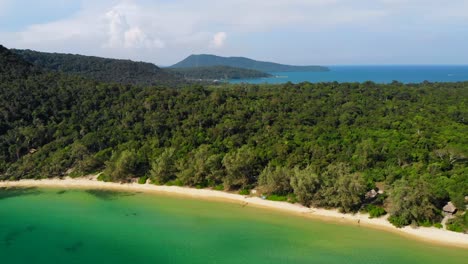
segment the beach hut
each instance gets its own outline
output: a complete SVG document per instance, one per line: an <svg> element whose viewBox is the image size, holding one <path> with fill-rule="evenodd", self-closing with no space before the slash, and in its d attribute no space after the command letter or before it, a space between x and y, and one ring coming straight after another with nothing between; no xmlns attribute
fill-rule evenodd
<svg viewBox="0 0 468 264"><path fill-rule="evenodd" d="M378 194L379 193L375 190L373 189L371 190L365 194L365 198L368 199L374 199Z"/></svg>
<svg viewBox="0 0 468 264"><path fill-rule="evenodd" d="M457 212L457 208L454 206L452 202L448 202L443 208L443 212L448 215L453 215Z"/></svg>

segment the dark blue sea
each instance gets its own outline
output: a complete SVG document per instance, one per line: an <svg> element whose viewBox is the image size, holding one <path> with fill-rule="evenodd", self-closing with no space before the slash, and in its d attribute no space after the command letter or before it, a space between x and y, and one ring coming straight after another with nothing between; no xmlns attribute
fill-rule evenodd
<svg viewBox="0 0 468 264"><path fill-rule="evenodd" d="M453 82L468 81L468 65L450 66L438 65L436 66L329 66L331 71L327 72L280 72L270 73L275 77L267 78L251 79L231 80L230 83L254 83L258 84L265 83L283 83L290 82L294 83L307 82L355 82L359 82L372 81L378 83L389 83L393 81L398 81L404 83L418 83L426 81L433 82Z"/></svg>

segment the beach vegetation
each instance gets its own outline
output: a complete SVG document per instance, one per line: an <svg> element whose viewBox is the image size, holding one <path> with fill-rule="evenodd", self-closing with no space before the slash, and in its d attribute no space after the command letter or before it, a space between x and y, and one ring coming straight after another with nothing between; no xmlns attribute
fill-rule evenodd
<svg viewBox="0 0 468 264"><path fill-rule="evenodd" d="M386 215L387 213L383 207L372 204L367 204L369 205L364 206L362 210L361 211L369 213L369 218L377 218Z"/></svg>
<svg viewBox="0 0 468 264"><path fill-rule="evenodd" d="M160 184L208 187L236 192L245 189L257 189L267 197L294 197L300 204L339 209L344 212L356 212L368 203L375 205L376 216L383 213L380 207L388 211L390 221L397 226L440 222L442 216L440 210L450 200L458 208L465 208L468 194L468 135L468 82L404 84L400 83L380 84L371 82L357 83L290 83L275 85L224 84L213 86L198 84L173 85L163 82L144 85L147 79L137 84L105 81L106 76L116 77L113 73L101 72L99 78L48 70L25 60L0 45L0 180L34 179L67 176L72 170L77 176L102 171L99 180L125 183L148 175L152 183ZM370 201L364 195L376 186L385 186L384 192ZM459 230L466 226L461 215L447 225ZM78 66L85 62L87 57L79 57Z"/></svg>

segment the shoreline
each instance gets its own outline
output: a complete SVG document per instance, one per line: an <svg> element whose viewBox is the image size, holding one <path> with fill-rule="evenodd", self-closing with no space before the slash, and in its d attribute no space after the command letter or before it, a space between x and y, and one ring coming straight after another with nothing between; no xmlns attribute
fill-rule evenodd
<svg viewBox="0 0 468 264"><path fill-rule="evenodd" d="M332 209L310 208L301 205L275 201L264 200L258 197L245 196L226 192L207 189L197 189L185 187L171 186L161 186L149 184L127 183L123 184L119 183L101 182L96 180L96 176L91 177L75 178L30 180L10 181L0 181L0 187L48 187L80 189L92 188L103 189L110 189L124 191L134 191L183 196L199 199L216 200L221 200L235 202L240 202L246 206L250 206L276 210L284 212L291 213L301 216L326 221L332 221L357 225L368 228L372 228L391 232L418 240L441 245L459 247L468 249L468 235L440 229L433 227L428 228L424 227L413 228L409 226L402 228L396 228L385 219L388 217L369 219L367 214L344 214Z"/></svg>

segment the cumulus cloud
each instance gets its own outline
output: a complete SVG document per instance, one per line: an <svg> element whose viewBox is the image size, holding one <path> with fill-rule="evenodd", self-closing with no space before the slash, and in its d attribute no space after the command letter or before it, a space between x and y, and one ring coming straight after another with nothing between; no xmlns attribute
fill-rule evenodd
<svg viewBox="0 0 468 264"><path fill-rule="evenodd" d="M264 50L268 44L257 38L256 42L248 42L259 35L290 35L296 32L296 39L288 39L278 44L294 50L294 43L301 42L313 49L315 43L326 42L334 36L337 39L350 33L375 32L388 32L389 36L401 36L401 32L418 31L422 29L433 32L435 27L440 29L446 25L454 25L461 28L467 26L468 16L468 2L464 0L441 1L437 0L299 0L222 0L199 0L195 1L179 0L99 0L75 0L81 2L81 10L69 17L27 27L18 32L3 32L0 28L0 39L10 47L39 49L40 50L78 53L150 61L169 64L192 53L203 53L215 48L223 55L248 55L249 50L253 53L256 45ZM326 33L326 38L313 38L309 36ZM0 0L0 8L7 3L13 0ZM65 3L65 0L46 0L50 2ZM39 4L32 0L30 9ZM376 39L369 35L368 41ZM225 45L228 38L227 31L230 45Z"/></svg>
<svg viewBox="0 0 468 264"><path fill-rule="evenodd" d="M227 33L223 32L217 32L213 37L211 44L214 48L222 48L224 45L227 38Z"/></svg>
<svg viewBox="0 0 468 264"><path fill-rule="evenodd" d="M116 10L111 10L105 15L109 22L109 29L108 33L109 39L105 46L111 48L130 48L128 49L137 48L164 48L164 43L160 40L154 37L148 36L139 26L135 26L131 27L128 23L125 15Z"/></svg>

